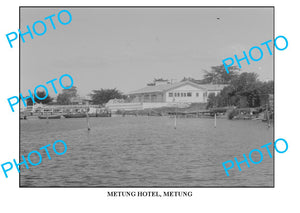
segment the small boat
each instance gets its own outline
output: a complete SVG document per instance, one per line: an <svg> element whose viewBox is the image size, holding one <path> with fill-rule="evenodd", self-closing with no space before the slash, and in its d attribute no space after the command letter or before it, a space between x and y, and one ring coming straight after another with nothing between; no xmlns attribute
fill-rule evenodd
<svg viewBox="0 0 300 213"><path fill-rule="evenodd" d="M98 113L97 112L96 117L111 117L111 113L109 112L100 112L102 113Z"/></svg>
<svg viewBox="0 0 300 213"><path fill-rule="evenodd" d="M65 114L64 117L67 118L85 118L86 117L86 113L76 113L74 114Z"/></svg>
<svg viewBox="0 0 300 213"><path fill-rule="evenodd" d="M42 115L37 117L40 119L60 119L61 117L61 115Z"/></svg>
<svg viewBox="0 0 300 213"><path fill-rule="evenodd" d="M20 116L20 120L27 120L27 116L25 114L24 116Z"/></svg>
<svg viewBox="0 0 300 213"><path fill-rule="evenodd" d="M67 118L84 118L86 117L86 113L75 113L73 114L65 114L64 117ZM111 117L111 113L105 112L101 113L88 113L89 117Z"/></svg>

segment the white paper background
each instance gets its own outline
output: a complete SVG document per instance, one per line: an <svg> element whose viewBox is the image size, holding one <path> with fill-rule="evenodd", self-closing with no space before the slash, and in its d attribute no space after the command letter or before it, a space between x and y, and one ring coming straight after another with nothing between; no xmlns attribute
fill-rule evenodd
<svg viewBox="0 0 300 213"><path fill-rule="evenodd" d="M96 1L88 0L82 1L76 0L68 1L64 0L56 1L0 1L0 68L1 72L0 95L1 128L0 157L0 164L4 163L18 157L19 143L19 127L18 112L13 113L8 105L7 98L18 94L19 82L19 55L18 42L14 42L14 48L10 48L5 36L8 32L17 31L19 24L19 6L159 6L275 6L275 36L284 35L289 40L289 46L284 52L276 51L275 66L275 97L276 115L275 138L285 138L289 145L289 150L283 154L276 153L275 172L275 188L252 189L242 188L210 188L188 189L193 191L193 197L177 198L145 198L137 197L117 198L107 197L108 189L102 188L88 189L80 188L42 189L44 188L33 189L19 188L18 175L16 168L9 172L9 178L5 178L4 173L0 170L0 212L105 212L252 212L299 212L299 182L300 178L298 159L300 147L298 137L298 122L300 115L297 109L299 105L298 91L299 81L299 27L299 9L297 1L286 0L282 1L249 0L245 1L218 1L214 0L208 1L176 0L168 1L156 0L140 1L134 0Z"/></svg>

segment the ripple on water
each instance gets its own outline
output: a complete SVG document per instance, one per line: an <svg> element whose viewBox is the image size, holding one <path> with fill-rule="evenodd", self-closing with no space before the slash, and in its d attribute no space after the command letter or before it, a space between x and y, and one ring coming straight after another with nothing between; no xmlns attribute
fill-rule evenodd
<svg viewBox="0 0 300 213"><path fill-rule="evenodd" d="M49 162L46 154L41 152L44 160L40 165L29 169L21 168L21 186L198 186L202 187L209 186L273 186L273 159L264 158L263 163L249 167L242 165L242 173L236 168L229 171L231 176L227 177L222 166L223 161L232 160L236 157L242 160L242 153L248 154L252 149L257 148L273 140L273 128L268 129L261 121L240 121L218 120L217 128L213 128L213 119L177 119L177 129L173 129L173 120L166 117L117 117L115 118L90 118L92 130L88 132L86 128L86 119L80 119L42 120L29 120L21 121L21 154L26 155L33 150L37 150L41 147L60 139L67 143L68 149L65 155L57 156L50 148L49 152L52 158ZM267 152L262 151L264 156L268 156Z"/></svg>

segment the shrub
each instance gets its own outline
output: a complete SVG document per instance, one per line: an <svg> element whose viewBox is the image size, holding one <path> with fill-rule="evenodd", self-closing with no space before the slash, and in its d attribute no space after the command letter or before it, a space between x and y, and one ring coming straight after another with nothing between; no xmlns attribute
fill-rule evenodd
<svg viewBox="0 0 300 213"><path fill-rule="evenodd" d="M237 114L238 116L238 111L234 109L230 110L229 110L227 115L229 120L232 120Z"/></svg>

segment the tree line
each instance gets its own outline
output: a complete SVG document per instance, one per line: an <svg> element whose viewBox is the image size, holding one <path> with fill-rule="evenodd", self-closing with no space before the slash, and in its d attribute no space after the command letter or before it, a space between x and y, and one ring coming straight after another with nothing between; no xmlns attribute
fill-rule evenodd
<svg viewBox="0 0 300 213"><path fill-rule="evenodd" d="M241 107L257 107L265 105L268 101L269 95L274 93L274 81L263 82L258 79L258 74L254 73L240 72L240 69L236 66L229 67L229 75L226 71L224 65L212 66L210 71L204 70L205 73L203 79L199 80L189 77L184 77L182 81L188 80L198 84L227 84L217 96L213 93L208 95L207 108L232 106ZM111 89L102 89L98 90L93 90L89 95L92 104L99 105L103 105L112 99L125 99L128 97L115 88ZM72 104L72 100L79 97L77 91L77 89L74 85L72 88L63 90L62 92L58 94L56 102L53 102L53 98L49 96L44 100L40 100L34 96L35 103L67 105ZM45 97L45 92L41 91L37 92L38 97ZM32 105L32 100L27 98L27 105Z"/></svg>
<svg viewBox="0 0 300 213"><path fill-rule="evenodd" d="M78 87L74 86L69 89L63 89L61 93L58 94L56 102L53 102L54 98L53 98L48 95L46 99L42 100L38 99L34 94L34 99L35 103L47 104L50 105L54 104L63 105L69 105L73 103L75 99L79 97L78 93L77 88ZM107 89L93 90L89 95L91 98L91 103L97 105L103 105L112 99L121 99L121 98L125 99L127 96L123 95L120 91L115 88L113 89ZM37 96L40 97L45 97L46 93L43 91L37 91ZM33 101L30 97L28 100L27 98L27 105L33 105Z"/></svg>
<svg viewBox="0 0 300 213"><path fill-rule="evenodd" d="M213 67L209 73L207 70L202 81L206 83L219 84L227 84L217 96L213 93L209 94L208 99L207 108L232 106L239 107L256 107L263 106L268 103L270 94L274 94L274 82L272 81L263 82L258 79L258 73L249 73L245 72L239 73L239 67L230 67L230 71L228 75L223 65Z"/></svg>

